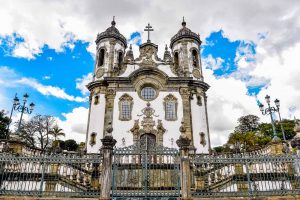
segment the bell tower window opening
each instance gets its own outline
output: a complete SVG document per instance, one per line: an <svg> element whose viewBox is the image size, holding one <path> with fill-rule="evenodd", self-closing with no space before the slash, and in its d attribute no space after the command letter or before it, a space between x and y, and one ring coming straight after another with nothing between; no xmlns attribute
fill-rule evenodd
<svg viewBox="0 0 300 200"><path fill-rule="evenodd" d="M120 67L123 61L123 54L124 53L120 52L118 54L118 66Z"/></svg>
<svg viewBox="0 0 300 200"><path fill-rule="evenodd" d="M174 57L174 65L177 70L179 66L179 57L178 52L175 52Z"/></svg>
<svg viewBox="0 0 300 200"><path fill-rule="evenodd" d="M104 49L100 49L99 53L98 64L99 62L98 67L100 67L104 65L105 50Z"/></svg>
<svg viewBox="0 0 300 200"><path fill-rule="evenodd" d="M193 67L199 67L199 57L198 53L194 48L192 51L192 59Z"/></svg>

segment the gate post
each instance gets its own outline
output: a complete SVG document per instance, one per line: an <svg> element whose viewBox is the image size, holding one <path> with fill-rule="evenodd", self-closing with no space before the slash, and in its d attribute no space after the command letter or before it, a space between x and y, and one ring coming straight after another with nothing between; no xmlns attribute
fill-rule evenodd
<svg viewBox="0 0 300 200"><path fill-rule="evenodd" d="M182 122L180 129L181 134L179 138L176 142L180 149L180 154L181 158L180 161L181 181L181 199L184 200L191 200L191 182L190 163L189 152L189 148L191 141L186 135L185 132L186 130L184 126L184 122Z"/></svg>
<svg viewBox="0 0 300 200"><path fill-rule="evenodd" d="M112 130L112 127L108 127L107 130L107 136L106 134L102 140L101 138L102 145L101 149L102 153L102 159L103 157L102 164L102 172L100 178L101 187L100 196L100 200L109 200L110 198L110 194L112 183L112 165L113 147L115 146L116 142L115 138L114 140L111 134Z"/></svg>

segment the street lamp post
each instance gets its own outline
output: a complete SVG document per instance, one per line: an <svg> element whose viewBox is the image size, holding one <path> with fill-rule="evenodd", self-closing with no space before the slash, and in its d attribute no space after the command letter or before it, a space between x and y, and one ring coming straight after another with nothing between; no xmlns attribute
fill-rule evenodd
<svg viewBox="0 0 300 200"><path fill-rule="evenodd" d="M280 101L278 99L274 99L276 100L274 101L277 108L278 116L279 116L279 120L280 124L283 137L284 141L286 141L286 138L282 123L281 115L280 112L280 108L279 110L280 106Z"/></svg>
<svg viewBox="0 0 300 200"><path fill-rule="evenodd" d="M6 140L10 139L9 138L9 130L12 116L14 109L15 111L16 106L20 105L19 104L19 100L17 96L17 94L15 94L15 96L13 100L14 100L13 103L13 105L10 113L9 122L7 126L7 129Z"/></svg>
<svg viewBox="0 0 300 200"><path fill-rule="evenodd" d="M271 121L273 132L273 137L272 141L276 142L279 141L280 141L280 139L277 135L274 123L273 115L272 114L276 112L277 112L277 108L271 106L270 103L270 96L268 95L266 95L265 99L267 103L268 107L266 108L265 109L263 104L261 104L259 105L260 111L261 111L263 115L268 115L269 113L271 120ZM275 103L276 105L276 102Z"/></svg>
<svg viewBox="0 0 300 200"><path fill-rule="evenodd" d="M17 133L19 133L21 125L21 123L23 116L24 113L31 114L33 110L35 105L34 103L30 103L28 108L26 105L29 96L27 93L23 95L23 104L20 104L19 99L17 96L17 94L15 95L13 104L10 115L10 121L7 128L7 140L9 136L9 128L13 112L13 111L17 111L21 112L21 113L20 119L18 125Z"/></svg>

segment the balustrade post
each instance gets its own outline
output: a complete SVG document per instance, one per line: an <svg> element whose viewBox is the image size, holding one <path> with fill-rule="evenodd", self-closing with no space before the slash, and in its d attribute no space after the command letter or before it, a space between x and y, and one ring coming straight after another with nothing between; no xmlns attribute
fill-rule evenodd
<svg viewBox="0 0 300 200"><path fill-rule="evenodd" d="M100 200L109 200L110 198L110 194L112 183L112 163L113 149L114 145L115 147L116 141L111 135L106 135L102 140L101 138L102 146L101 150L102 156L102 172L100 178L101 189L100 194Z"/></svg>
<svg viewBox="0 0 300 200"><path fill-rule="evenodd" d="M268 145L270 145L270 154L273 155L282 155L284 151L282 142L280 141L276 141L272 142Z"/></svg>
<svg viewBox="0 0 300 200"><path fill-rule="evenodd" d="M184 200L190 200L192 199L191 194L191 177L190 166L189 149L191 141L185 134L185 129L184 124L182 121L182 125L180 128L181 135L179 139L176 142L180 149L180 154L181 158L180 162L181 180L181 199Z"/></svg>
<svg viewBox="0 0 300 200"><path fill-rule="evenodd" d="M246 163L244 163L243 159L239 159L241 160L237 160L234 164L234 172L238 179L237 180L237 184L236 182L237 187L237 191L239 192L243 192L244 193L248 192L249 188L248 185L249 187L248 183L243 180L245 175L247 176L247 180L249 183L248 176L248 167ZM244 171L244 165L246 168L246 174Z"/></svg>

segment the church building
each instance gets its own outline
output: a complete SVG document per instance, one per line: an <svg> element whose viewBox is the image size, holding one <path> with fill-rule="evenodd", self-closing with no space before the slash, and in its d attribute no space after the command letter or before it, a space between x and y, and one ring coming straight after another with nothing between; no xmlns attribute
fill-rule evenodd
<svg viewBox="0 0 300 200"><path fill-rule="evenodd" d="M99 153L102 144L101 139L107 134L111 134L117 142L115 147L123 147L147 142L148 146L160 145L177 148L175 141L180 137L180 127L184 127L186 131L186 136L191 139L191 148L197 153L207 153L211 148L208 121L206 92L210 86L204 82L200 53L201 40L199 35L191 31L183 19L182 26L176 34L171 38L169 48L166 44L163 58L158 57L158 46L150 40L150 31L154 31L149 23L144 30L148 32L148 40L139 46L139 55L134 55L130 44L129 48L126 38L117 30L115 20L113 20L110 27L103 32L98 34L96 40L97 49L93 80L87 86L90 92L90 103L86 141L86 153Z"/></svg>

